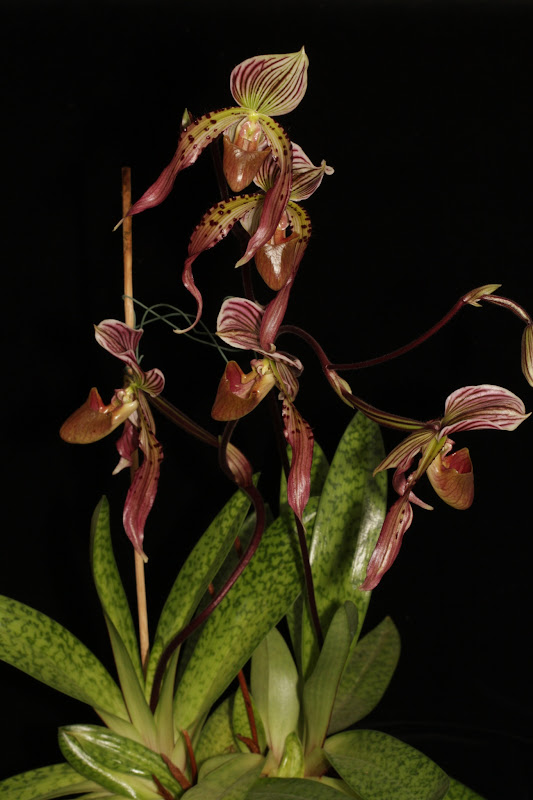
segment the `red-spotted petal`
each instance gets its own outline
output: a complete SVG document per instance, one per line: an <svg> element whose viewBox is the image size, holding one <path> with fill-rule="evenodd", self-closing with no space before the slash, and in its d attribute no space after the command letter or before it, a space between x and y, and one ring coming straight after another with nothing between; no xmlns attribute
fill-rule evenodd
<svg viewBox="0 0 533 800"><path fill-rule="evenodd" d="M491 429L513 431L531 414L525 413L525 407L520 398L505 388L488 384L464 387L454 392L447 398L445 406L445 414L441 422L441 437L463 430Z"/></svg>
<svg viewBox="0 0 533 800"><path fill-rule="evenodd" d="M455 509L464 510L471 506L474 496L474 480L472 464L468 449L464 448L456 452L443 455L439 453L427 470L428 477L436 493L442 500ZM452 445L448 443L445 448L450 450Z"/></svg>
<svg viewBox="0 0 533 800"><path fill-rule="evenodd" d="M217 335L225 342L234 347L243 349L260 350L259 337L259 332L264 311L264 307L247 299L234 297L223 301L217 320Z"/></svg>
<svg viewBox="0 0 533 800"><path fill-rule="evenodd" d="M372 590L378 585L386 571L392 566L399 552L404 535L412 523L413 515L409 494L405 494L396 501L390 509L386 517L377 543L368 565L365 581L359 588L365 590Z"/></svg>
<svg viewBox="0 0 533 800"><path fill-rule="evenodd" d="M157 179L134 205L129 210L126 216L131 216L156 206L163 202L172 190L177 175L184 169L192 165L197 159L204 149L228 128L244 117L242 108L231 107L208 113L193 122L181 133L176 151L171 161Z"/></svg>
<svg viewBox="0 0 533 800"><path fill-rule="evenodd" d="M226 237L236 222L244 217L254 209L258 202L262 201L262 195L258 193L251 195L245 195L219 202L204 215L192 234L188 250L189 255L185 262L182 277L183 284L195 298L197 302L197 311L195 321L186 328L175 331L181 333L187 332L195 327L202 314L203 302L201 293L196 286L192 271L192 266L197 257L203 252L211 248Z"/></svg>
<svg viewBox="0 0 533 800"><path fill-rule="evenodd" d="M307 87L308 58L303 47L298 53L257 56L247 59L235 67L231 74L230 81L231 93L238 104L246 108L274 116L288 113L298 106L304 95Z"/></svg>
<svg viewBox="0 0 533 800"><path fill-rule="evenodd" d="M287 488L288 503L299 519L303 522L303 513L310 496L310 481L314 441L314 436L311 428L288 398L284 396L282 411L285 438L292 449L292 457L288 479Z"/></svg>

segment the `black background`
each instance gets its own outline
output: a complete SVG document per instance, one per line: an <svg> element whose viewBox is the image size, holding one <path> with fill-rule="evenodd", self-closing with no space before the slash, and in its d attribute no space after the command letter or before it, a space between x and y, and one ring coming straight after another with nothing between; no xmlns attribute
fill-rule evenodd
<svg viewBox="0 0 533 800"><path fill-rule="evenodd" d="M306 204L315 228L286 317L316 335L334 361L370 358L397 347L428 328L467 290L494 281L533 312L530 229L532 112L531 97L533 10L532 3L345 2L195 3L117 2L3 3L4 68L3 231L3 512L0 591L38 608L69 627L111 667L111 658L88 567L88 522L102 492L111 498L119 559L127 571L131 555L119 521L127 476L110 477L117 456L111 439L86 448L65 445L56 434L61 423L96 384L106 399L120 383L120 366L93 341L92 323L121 315L121 237L111 229L120 215L120 167L132 167L135 198L141 195L173 155L184 106L196 114L231 104L228 75L238 62L257 53L293 52L304 44L310 60L308 93L296 111L280 121L316 163L325 157L336 172ZM391 613L402 634L403 654L388 694L365 723L404 738L491 800L531 797L525 759L531 748L531 422L514 434L476 432L459 436L458 446L470 446L477 480L475 505L462 515L436 500L434 512L418 510L397 562L373 596L367 626ZM379 407L418 418L439 417L447 395L459 386L484 382L506 385L533 408L532 391L520 374L520 322L498 308L466 309L439 336L401 360L347 376L355 392ZM157 506L150 518L145 539L152 626L179 564L233 487L218 472L215 454L160 420L157 427L166 452ZM192 304L179 279L191 229L218 195L208 153L181 175L169 200L134 221L135 293L144 303L170 302L191 312ZM91 711L0 663L4 738L0 761L0 777L60 760L54 732L61 723L95 721ZM164 370L169 398L214 433L221 430L208 416L222 367L220 358L158 326L150 326L143 342L144 365ZM351 415L322 381L317 363L301 343L287 339L282 345L305 361L298 406L329 456ZM240 293L236 243L232 239L198 259L194 273L206 299L206 321L212 326L222 297ZM264 473L266 496L273 496L274 477L267 464L275 452L265 412L260 408L237 432L236 441ZM388 449L399 441L396 433L384 433ZM432 490L425 484L418 494L431 503Z"/></svg>

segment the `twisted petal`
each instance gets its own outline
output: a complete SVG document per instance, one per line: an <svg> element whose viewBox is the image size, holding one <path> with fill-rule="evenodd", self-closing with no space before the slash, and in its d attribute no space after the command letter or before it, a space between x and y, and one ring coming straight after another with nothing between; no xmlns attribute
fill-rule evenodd
<svg viewBox="0 0 533 800"><path fill-rule="evenodd" d="M245 116L241 108L231 107L208 113L193 122L181 132L177 149L171 161L157 179L134 205L129 210L126 216L131 216L158 205L166 199L172 189L176 178L180 171L193 164L208 145L228 128L240 120Z"/></svg>
<svg viewBox="0 0 533 800"><path fill-rule="evenodd" d="M239 419L251 412L261 401L275 384L275 378L270 367L269 360L252 362L253 370L246 375L235 361L228 362L223 376L220 382L211 414L214 419L220 421L226 421Z"/></svg>
<svg viewBox="0 0 533 800"><path fill-rule="evenodd" d="M290 140L283 128L272 119L261 115L259 121L267 137L272 150L272 156L278 165L279 173L274 184L267 192L264 198L262 213L258 227L251 237L244 255L235 266L241 266L249 261L261 247L273 237L290 197L292 182L292 150Z"/></svg>
<svg viewBox="0 0 533 800"><path fill-rule="evenodd" d="M464 387L454 392L447 398L445 406L445 414L441 422L440 437L464 430L491 429L512 431L531 414L526 414L524 405L518 397L507 389L493 385L485 384Z"/></svg>
<svg viewBox="0 0 533 800"><path fill-rule="evenodd" d="M226 343L237 348L260 351L259 335L264 307L247 299L234 297L223 301L217 320L217 335Z"/></svg>
<svg viewBox="0 0 533 800"><path fill-rule="evenodd" d="M235 481L239 487L243 488L251 486L253 476L251 464L241 451L230 442L227 447L226 454L227 462Z"/></svg>
<svg viewBox="0 0 533 800"><path fill-rule="evenodd" d="M474 496L474 481L472 464L468 449L464 448L454 453L444 454L444 449L437 456L428 468L427 475L437 495L446 503L456 509L463 510L471 506ZM452 446L449 442L445 449L450 450Z"/></svg>
<svg viewBox="0 0 533 800"><path fill-rule="evenodd" d="M287 486L288 503L302 523L304 509L309 499L310 491L310 480L314 441L313 433L310 426L303 418L288 397L284 397L282 411L285 438L292 449L292 457Z"/></svg>
<svg viewBox="0 0 533 800"><path fill-rule="evenodd" d="M85 403L70 416L61 426L60 435L63 440L70 443L84 444L95 442L105 437L114 430L134 413L138 404L136 398L124 403L111 402L108 406L104 404L96 388L93 386Z"/></svg>
<svg viewBox="0 0 533 800"><path fill-rule="evenodd" d="M122 471L124 468L131 467L133 455L138 448L139 444L139 417L136 412L125 423L122 434L116 443L116 447L119 453L120 457L119 461L112 474L115 475Z"/></svg>
<svg viewBox="0 0 533 800"><path fill-rule="evenodd" d="M365 590L372 590L378 585L383 575L393 564L398 554L405 533L412 523L413 515L409 494L407 493L395 502L387 514L379 538L368 565L365 581L359 588Z"/></svg>
<svg viewBox="0 0 533 800"><path fill-rule="evenodd" d="M274 116L288 113L298 106L304 95L307 87L307 76L308 60L303 47L299 52L288 54L255 56L244 61L235 67L231 74L230 85L232 96L238 104L246 108Z"/></svg>
<svg viewBox="0 0 533 800"><path fill-rule="evenodd" d="M126 498L123 514L123 522L125 530L135 549L146 562L147 558L143 550L144 529L147 517L153 505L157 491L161 462L163 458L162 448L155 435L155 426L151 410L145 397L140 392L139 397L139 422L140 428L138 434L139 446L143 454L142 462L135 474Z"/></svg>
<svg viewBox="0 0 533 800"><path fill-rule="evenodd" d="M202 296L195 283L192 271L192 266L197 257L203 252L211 248L226 237L236 222L249 214L264 197L260 194L241 196L217 203L204 215L192 234L188 250L189 255L185 262L182 277L183 284L197 301L197 311L195 321L189 327L175 331L182 334L194 328L201 316L204 302Z"/></svg>

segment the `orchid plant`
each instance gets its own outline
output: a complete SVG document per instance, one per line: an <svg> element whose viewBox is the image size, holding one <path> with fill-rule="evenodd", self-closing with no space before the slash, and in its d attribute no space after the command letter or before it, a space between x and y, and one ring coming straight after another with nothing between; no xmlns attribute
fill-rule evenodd
<svg viewBox="0 0 533 800"><path fill-rule="evenodd" d="M194 332L203 321L203 298L193 279L192 262L234 230L240 243L244 296L223 299L216 324L216 335L237 359L241 350L250 351L248 372L235 360L227 360L217 389L213 384L212 419L226 423L217 436L184 414L163 393L166 384L160 368L143 369L139 349L143 330L133 321L105 320L95 327L96 342L124 365L123 383L106 406L95 387L59 432L65 442L85 444L100 440L121 426L116 473L129 466L133 477L124 502L123 525L142 568L146 522L156 498L164 448L157 438L154 415L163 414L190 435L216 448L222 472L235 484L235 493L217 514L182 565L165 602L151 646L139 648L133 618L113 553L109 507L105 497L98 503L91 525L91 568L114 654L117 681L76 637L43 614L10 598L0 598L0 657L21 670L92 707L103 724L74 724L59 729L59 746L65 761L9 778L0 784L5 800L43 800L56 797L174 799L186 794L193 800L261 800L266 796L334 800L339 792L360 800L475 800L478 796L418 751L390 735L360 727L359 723L377 704L388 686L399 657L400 636L390 617L363 635L363 626L371 594L395 560L413 516L412 504L432 508L415 494L425 474L441 500L460 511L472 505L474 490L472 462L467 448L454 450L456 434L474 430L513 431L529 417L521 400L506 388L487 384L457 388L446 398L443 416L424 422L381 410L354 394L341 373L397 358L431 337L464 307L491 303L512 311L523 321L522 371L533 387L533 320L519 304L496 293L499 286L491 283L468 292L422 337L371 362L333 363L312 334L284 320L311 231L310 218L301 205L333 171L323 160L317 167L274 118L294 110L306 92L308 60L303 48L294 54L256 56L237 65L229 84L236 105L193 119L186 110L175 156L156 181L122 218L126 243L133 216L164 201L179 174L211 144L221 181L221 200L207 211L192 234L181 277L197 309L175 333ZM338 398L356 411L330 463L296 406L303 361L278 347L278 337L292 335L305 341ZM248 457L230 441L238 421L270 396L273 428L280 443L282 470L278 512L267 509ZM385 456L379 426L403 431L407 437ZM395 469L392 485L398 499L386 510L386 472ZM260 302L254 291L250 263L253 258L263 283ZM231 196L254 182L259 191Z"/></svg>

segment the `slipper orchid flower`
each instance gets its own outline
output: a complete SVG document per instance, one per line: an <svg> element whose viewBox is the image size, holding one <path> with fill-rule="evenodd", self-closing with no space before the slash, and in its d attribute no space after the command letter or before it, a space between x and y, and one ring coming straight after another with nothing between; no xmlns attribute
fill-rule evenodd
<svg viewBox="0 0 533 800"><path fill-rule="evenodd" d="M256 266L265 283L276 292L287 283L290 276L295 275L305 251L311 232L311 225L308 213L297 203L310 197L319 187L325 174L330 176L334 171L323 159L319 167L314 165L298 144L292 142L292 183L289 200L270 235L261 245L254 249ZM261 227L266 205L269 201L269 197L279 179L280 167L278 162L270 159L262 164L254 178L254 182L263 192L238 196L216 204L206 212L192 234L182 276L183 283L197 301L197 314L193 325L179 332L186 332L195 326L201 316L203 303L201 294L195 284L192 272L192 264L200 254L214 246L227 236L237 221L241 222L253 241ZM235 266L240 266L249 260L245 255Z"/></svg>
<svg viewBox="0 0 533 800"><path fill-rule="evenodd" d="M456 452L451 452L454 442L449 436L462 431L485 429L512 431L528 417L522 402L517 396L502 387L491 385L465 386L452 393L446 400L444 416L440 419L432 420L411 434L390 453L376 468L375 473L394 467L393 487L400 496L392 506L387 514L377 543L368 565L365 581L360 588L369 591L378 585L384 573L390 568L397 556L405 533L411 524L413 516L412 503L431 511L432 507L421 501L412 490L425 472L439 497L453 507L462 510L472 505L474 490L473 471L468 449L464 448ZM420 454L417 467L410 471L414 460Z"/></svg>
<svg viewBox="0 0 533 800"><path fill-rule="evenodd" d="M272 117L289 113L297 107L306 92L308 60L303 47L298 53L257 56L246 60L235 67L230 76L230 89L237 106L208 113L187 125L182 131L174 157L156 181L128 211L128 215L136 214L161 203L169 195L178 173L194 163L205 148L221 135L225 134L224 172L232 191L240 191L250 183L266 158L274 158L279 168L277 180L265 199L260 225L248 244L247 250L240 263L246 263L265 242L272 238L288 201L292 182L292 153L289 139L283 128ZM230 212L225 209L221 209L222 216Z"/></svg>
<svg viewBox="0 0 533 800"><path fill-rule="evenodd" d="M132 464L133 454L139 447L143 455L142 463L135 473L124 504L123 521L125 530L135 549L147 561L143 550L144 528L147 517L154 503L163 455L161 446L155 435L155 424L146 395L158 396L164 388L164 377L160 370L154 369L145 372L140 368L135 352L144 330L133 329L118 320L104 320L95 329L95 336L98 343L126 365L126 378L124 387L116 391L110 405L105 405L96 388L92 388L84 405L70 416L61 428L60 435L66 442L83 444L97 441L110 433L123 422L124 430L116 446L121 457L113 474Z"/></svg>
<svg viewBox="0 0 533 800"><path fill-rule="evenodd" d="M265 310L261 305L242 298L231 298L223 302L217 321L217 335L225 342L237 348L254 350L264 357L250 361L252 370L246 375L234 360L228 363L219 385L212 411L213 418L220 421L238 420L252 411L273 387L277 387L282 404L282 415L285 437L292 450L292 459L287 488L289 504L301 522L310 492L310 474L312 461L314 438L311 428L295 407L294 402L299 387L297 379L303 369L300 360L286 353L276 350L274 343L267 349L262 348L260 340L260 329Z"/></svg>

